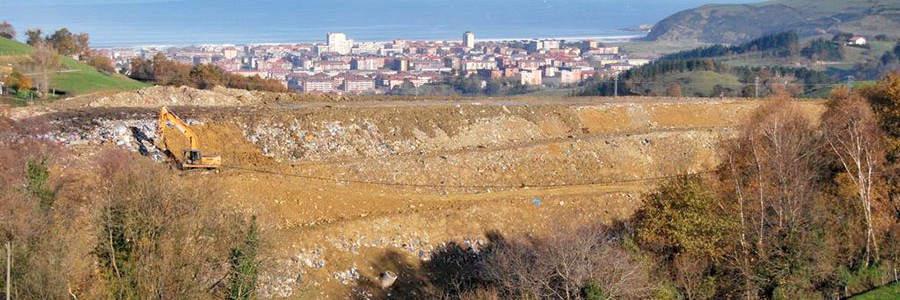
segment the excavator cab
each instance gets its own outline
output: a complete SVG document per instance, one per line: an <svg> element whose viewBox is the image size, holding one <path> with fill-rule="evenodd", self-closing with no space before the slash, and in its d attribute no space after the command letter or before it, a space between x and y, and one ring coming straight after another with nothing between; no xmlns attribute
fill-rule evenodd
<svg viewBox="0 0 900 300"><path fill-rule="evenodd" d="M217 168L221 165L222 161L220 156L205 156L201 154L199 150L194 149L190 150L184 150L183 153L184 162L182 164L182 169L195 169L200 168L213 169Z"/></svg>

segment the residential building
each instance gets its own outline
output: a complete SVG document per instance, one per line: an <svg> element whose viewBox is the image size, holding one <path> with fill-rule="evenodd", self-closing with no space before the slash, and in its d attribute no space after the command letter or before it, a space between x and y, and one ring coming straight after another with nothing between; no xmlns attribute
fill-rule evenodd
<svg viewBox="0 0 900 300"><path fill-rule="evenodd" d="M463 34L463 47L468 48L474 48L475 46L475 34L471 32L468 31Z"/></svg>
<svg viewBox="0 0 900 300"><path fill-rule="evenodd" d="M351 62L351 70L373 71L378 70L384 67L385 63L384 58L378 57L362 57L358 58L354 58Z"/></svg>
<svg viewBox="0 0 900 300"><path fill-rule="evenodd" d="M848 45L853 45L862 46L867 44L867 40L864 37L860 36L854 36L848 41Z"/></svg>
<svg viewBox="0 0 900 300"><path fill-rule="evenodd" d="M335 91L334 84L332 80L326 77L310 77L302 80L302 86L303 92L331 93Z"/></svg>
<svg viewBox="0 0 900 300"><path fill-rule="evenodd" d="M350 54L353 45L353 41L348 39L344 33L328 33L327 38L328 52L334 52L339 54L344 55Z"/></svg>
<svg viewBox="0 0 900 300"><path fill-rule="evenodd" d="M236 48L232 47L228 47L223 49L223 54L224 58L229 60L232 59L236 58L238 55L238 51Z"/></svg>
<svg viewBox="0 0 900 300"><path fill-rule="evenodd" d="M374 92L376 88L375 81L370 78L362 76L351 76L344 79L343 90L344 92L357 94L364 93L369 93Z"/></svg>
<svg viewBox="0 0 900 300"><path fill-rule="evenodd" d="M523 70L519 72L520 79L520 83L524 85L538 86L542 85L542 75L541 71Z"/></svg>

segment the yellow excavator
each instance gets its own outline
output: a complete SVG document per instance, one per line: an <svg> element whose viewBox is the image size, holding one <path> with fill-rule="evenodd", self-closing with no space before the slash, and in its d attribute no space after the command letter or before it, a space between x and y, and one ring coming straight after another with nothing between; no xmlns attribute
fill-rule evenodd
<svg viewBox="0 0 900 300"><path fill-rule="evenodd" d="M173 113L166 107L162 107L159 113L157 139L155 144L158 148L175 156L176 154L171 151L166 143L164 129L173 127L179 130L188 140L188 148L182 151L180 161L182 169L216 169L220 167L222 163L222 156L214 155L202 155L200 151L200 141L196 134L185 121ZM180 160L177 157L176 161Z"/></svg>

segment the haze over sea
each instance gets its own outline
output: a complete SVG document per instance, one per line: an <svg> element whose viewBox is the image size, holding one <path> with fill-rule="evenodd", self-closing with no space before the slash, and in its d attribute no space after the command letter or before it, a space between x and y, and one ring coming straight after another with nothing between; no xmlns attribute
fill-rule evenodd
<svg viewBox="0 0 900 300"><path fill-rule="evenodd" d="M72 31L89 33L93 47L117 47L147 45L231 44L323 41L327 32L344 32L357 41L383 41L395 39L459 39L464 31L471 30L481 39L557 37L614 36L635 34L617 29L654 23L675 12L704 4L711 0L379 0L262 0L248 1L200 0L8 0L0 14L0 20L8 20L18 29L20 36L29 28L42 28L46 34L64 26ZM716 2L739 3L748 0L716 0Z"/></svg>

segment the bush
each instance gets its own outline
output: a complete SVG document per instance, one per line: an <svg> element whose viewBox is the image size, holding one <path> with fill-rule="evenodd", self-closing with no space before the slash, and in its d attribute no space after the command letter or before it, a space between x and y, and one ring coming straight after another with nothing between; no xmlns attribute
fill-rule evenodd
<svg viewBox="0 0 900 300"><path fill-rule="evenodd" d="M38 199L40 207L45 210L48 210L52 207L55 196L55 192L49 187L49 171L47 165L47 157L37 159L35 160L29 160L26 164L26 175L27 181L26 190L29 195Z"/></svg>

